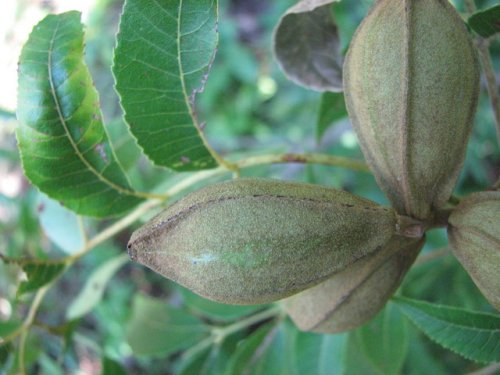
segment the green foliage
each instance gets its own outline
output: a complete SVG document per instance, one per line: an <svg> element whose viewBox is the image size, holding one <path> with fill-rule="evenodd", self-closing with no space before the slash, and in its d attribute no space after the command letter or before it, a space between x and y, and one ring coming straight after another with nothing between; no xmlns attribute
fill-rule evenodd
<svg viewBox="0 0 500 375"><path fill-rule="evenodd" d="M157 164L169 167L180 171L197 170L215 167L216 163L204 144L202 133L202 123L198 120L194 107L196 95L203 90L215 52L217 41L216 23L217 1L207 0L192 2L145 2L137 0L128 0L125 5L121 20L113 69L117 82L116 88L120 95L126 118L132 132L145 153Z"/></svg>
<svg viewBox="0 0 500 375"><path fill-rule="evenodd" d="M4 261L0 263L0 374L35 373L57 374L82 372L84 364L96 366L104 374L130 373L200 375L260 374L315 375L340 374L456 374L482 370L480 362L498 361L498 316L451 253L442 251L448 244L445 229L429 231L422 255L408 273L398 294L413 298L397 298L361 328L335 335L300 332L284 314L280 303L250 306L232 306L209 301L139 266L127 263L126 245L132 231L166 205L203 186L228 178L236 171L243 176L279 178L331 186L389 205L370 173L359 173L362 157L355 135L347 123L343 93L313 93L286 80L285 75L308 87L311 76L338 84L341 64L352 35L372 4L371 0L258 1L214 0L193 1L163 0L152 1L127 0L121 16L123 0L99 0L86 20L85 37L78 12L50 15L35 26L20 56L17 121L10 110L0 109L0 253ZM464 167L449 205L470 192L489 189L497 179L500 156L489 98L483 88ZM480 36L490 35L498 6L493 0L476 1L483 10L469 17L469 26ZM490 37L492 66L500 67L500 43ZM275 47L280 62L276 65L271 44L279 32L281 43ZM9 193L11 178L18 178L20 189ZM19 18L23 19L25 2L19 2ZM78 216L115 217L112 221ZM325 48L320 36L333 38ZM457 0L457 8L464 13L463 1ZM23 169L33 186L23 180ZM332 124L337 128L324 136Z"/></svg>
<svg viewBox="0 0 500 375"><path fill-rule="evenodd" d="M74 11L58 15L49 15L35 27L23 49L19 62L19 84L17 117L20 123L17 133L25 173L31 182L51 197L62 201L65 206L80 214L103 217L123 213L138 203L120 166L117 162L102 123L97 91L92 86L91 77L83 60L83 32L79 13Z"/></svg>
<svg viewBox="0 0 500 375"><path fill-rule="evenodd" d="M394 301L410 319L415 324L432 339L444 346L470 359L484 363L500 361L500 349L498 345L500 338L500 317L497 315L481 313L409 299L403 298L398 298Z"/></svg>
<svg viewBox="0 0 500 375"><path fill-rule="evenodd" d="M127 340L131 346L135 354L140 355L166 356L179 350L187 348L195 344L201 339L207 335L208 331L207 327L197 318L188 314L185 310L175 309L169 306L164 301L157 300L141 295L136 295L133 302L132 309L132 316L127 328Z"/></svg>
<svg viewBox="0 0 500 375"><path fill-rule="evenodd" d="M468 22L469 26L477 33L483 37L486 38L493 36L495 34L500 32L500 5L497 5L478 12L469 17Z"/></svg>
<svg viewBox="0 0 500 375"><path fill-rule="evenodd" d="M368 324L360 328L357 332L357 338L363 353L373 367L373 372L382 375L389 374L397 374L401 373L404 362L408 354L408 332L407 323L403 316L392 306L388 305L379 315Z"/></svg>
<svg viewBox="0 0 500 375"><path fill-rule="evenodd" d="M327 129L337 121L347 116L347 111L345 106L344 95L340 93L331 93L327 92L321 96L320 105L317 121L316 128L316 135L318 143L322 138Z"/></svg>
<svg viewBox="0 0 500 375"><path fill-rule="evenodd" d="M27 280L20 283L17 293L18 297L23 294L35 291L52 282L63 273L66 266L65 261L52 261L40 259L17 259L5 257L0 254L0 259L7 264L15 264L21 267L26 274Z"/></svg>
<svg viewBox="0 0 500 375"><path fill-rule="evenodd" d="M128 257L124 255L120 255L108 261L97 268L95 270L88 278L83 288L80 293L71 304L68 309L66 314L67 320L73 320L79 318L92 310L101 300L105 289L109 281L120 268L128 261Z"/></svg>

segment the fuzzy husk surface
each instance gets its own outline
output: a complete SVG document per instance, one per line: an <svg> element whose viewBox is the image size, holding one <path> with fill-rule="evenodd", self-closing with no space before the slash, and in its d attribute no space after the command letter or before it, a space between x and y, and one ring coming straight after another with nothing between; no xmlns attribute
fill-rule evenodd
<svg viewBox="0 0 500 375"><path fill-rule="evenodd" d="M290 296L318 283L362 258L383 248L397 230L397 219L394 211L344 191L314 185L261 179L239 179L212 185L190 194L171 206L133 233L128 246L130 258L209 299L230 304L251 304L266 303Z"/></svg>
<svg viewBox="0 0 500 375"><path fill-rule="evenodd" d="M432 218L433 210L442 207L450 197L463 163L479 94L479 69L475 48L463 21L454 8L447 0L379 0L359 27L351 42L344 66L344 87L347 109L365 157L379 184L390 200L398 213L424 220Z"/></svg>
<svg viewBox="0 0 500 375"><path fill-rule="evenodd" d="M375 316L383 307L398 287L423 246L425 239L411 239L396 235L379 251L357 261L342 271L335 274L325 281L285 300L285 308L288 314L300 330L322 333L337 333L355 328L363 324Z"/></svg>
<svg viewBox="0 0 500 375"><path fill-rule="evenodd" d="M496 309L500 311L500 191L488 191L472 194L463 200L449 217L448 235L451 247L454 254L469 274L477 286L488 300Z"/></svg>

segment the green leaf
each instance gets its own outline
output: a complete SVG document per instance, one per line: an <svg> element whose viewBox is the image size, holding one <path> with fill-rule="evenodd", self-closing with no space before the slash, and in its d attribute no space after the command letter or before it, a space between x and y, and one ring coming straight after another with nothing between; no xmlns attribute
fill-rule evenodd
<svg viewBox="0 0 500 375"><path fill-rule="evenodd" d="M468 23L471 28L482 37L487 38L492 36L495 34L500 32L500 5L496 5L489 8L475 13L468 19Z"/></svg>
<svg viewBox="0 0 500 375"><path fill-rule="evenodd" d="M322 95L321 98L316 128L316 138L319 143L327 129L337 121L347 116L347 112L344 99L344 95L341 93L333 93L327 92Z"/></svg>
<svg viewBox="0 0 500 375"><path fill-rule="evenodd" d="M122 15L113 69L116 80L116 88L120 96L126 119L131 131L146 154L154 163L181 171L190 171L216 167L217 163L205 145L202 126L197 117L195 107L195 96L202 91L215 55L217 40L217 0L186 1L178 0L160 0L156 1L126 0Z"/></svg>
<svg viewBox="0 0 500 375"><path fill-rule="evenodd" d="M144 355L165 357L182 349L190 347L208 335L209 331L208 327L195 317L188 314L185 310L170 308L166 302L141 295L136 295L133 302L132 311L132 317L128 324L127 331L127 341L136 355Z"/></svg>
<svg viewBox="0 0 500 375"><path fill-rule="evenodd" d="M55 280L58 276L62 274L66 266L66 264L62 262L52 263L40 263L35 263L26 264L22 265L22 270L26 273L28 280L21 283L17 292L18 297L23 294L35 291L44 286Z"/></svg>
<svg viewBox="0 0 500 375"><path fill-rule="evenodd" d="M49 15L36 25L22 51L19 64L17 117L20 123L16 133L26 176L42 191L52 198L61 201L68 208L82 215L103 217L123 213L140 202L133 191L110 146L100 112L98 95L92 84L90 73L83 61L83 32L79 13L74 11L56 15Z"/></svg>
<svg viewBox="0 0 500 375"><path fill-rule="evenodd" d="M413 323L435 342L471 360L484 363L500 361L500 316L491 314L469 311L464 309L433 304L421 301L404 298L395 298L394 302Z"/></svg>
<svg viewBox="0 0 500 375"><path fill-rule="evenodd" d="M238 334L233 334L225 338L223 342L216 342L209 348L185 358L181 357L182 362L179 370L174 372L175 374L182 375L219 375L223 374L239 340L241 339L241 332Z"/></svg>
<svg viewBox="0 0 500 375"><path fill-rule="evenodd" d="M12 345L10 342L6 344L0 344L0 366L1 366L5 365L7 362L13 349ZM1 367L0 368L1 371Z"/></svg>
<svg viewBox="0 0 500 375"><path fill-rule="evenodd" d="M347 341L347 334L340 334L332 335L298 332L294 344L294 356L295 366L298 374L330 375L333 374L343 374L344 370L344 360L345 348Z"/></svg>
<svg viewBox="0 0 500 375"><path fill-rule="evenodd" d="M178 288L184 299L184 302L188 308L200 315L218 321L225 322L234 320L250 314L255 311L263 308L266 305L232 305L217 303L199 296L187 289L182 287Z"/></svg>
<svg viewBox="0 0 500 375"><path fill-rule="evenodd" d="M48 238L62 250L68 254L73 254L82 249L84 245L84 234L77 215L62 206L57 202L40 193L38 197L38 216L40 224Z"/></svg>
<svg viewBox="0 0 500 375"><path fill-rule="evenodd" d="M341 55L337 26L334 22L331 11L331 4L339 0L303 0L287 10L276 27L273 44L275 55L280 66L289 79L302 86L322 92L327 91L342 92L342 69L343 59Z"/></svg>
<svg viewBox="0 0 500 375"><path fill-rule="evenodd" d="M22 323L22 322L15 320L9 320L11 321L6 321L4 322L0 321L0 338L3 339L19 329L21 327Z"/></svg>
<svg viewBox="0 0 500 375"><path fill-rule="evenodd" d="M37 259L21 258L12 258L4 256L0 254L0 258L7 264L14 264L20 266L27 276L27 281L22 281L17 292L17 296L27 293L35 291L44 286L50 283L63 273L66 267L66 263L63 261L57 261Z"/></svg>
<svg viewBox="0 0 500 375"><path fill-rule="evenodd" d="M94 270L87 280L84 287L77 297L73 301L67 310L66 317L69 320L74 320L90 312L101 300L105 289L109 281L122 266L129 261L128 255L124 254L116 257L108 261Z"/></svg>
<svg viewBox="0 0 500 375"><path fill-rule="evenodd" d="M265 375L269 374L284 375L297 375L296 371L291 360L293 353L293 347L294 337L298 331L295 328L290 322L287 321L280 324L273 323L269 323L261 327L246 339L240 343L230 361L226 370L225 375L238 375L242 374L255 375Z"/></svg>
<svg viewBox="0 0 500 375"><path fill-rule="evenodd" d="M55 359L50 357L46 354L45 353L41 353L41 354L37 360L37 365L41 366L40 367L40 373L46 374L57 375L64 375L63 370L60 363Z"/></svg>
<svg viewBox="0 0 500 375"><path fill-rule="evenodd" d="M360 338L356 331L350 331L348 335L345 351L344 366L344 370L342 375L356 375L363 374L378 375L379 371L373 364L365 355L361 347Z"/></svg>
<svg viewBox="0 0 500 375"><path fill-rule="evenodd" d="M408 352L409 339L407 323L403 315L394 307L387 304L383 311L376 316L376 318L356 331L362 351L366 357L378 371L377 372L382 375L400 374Z"/></svg>
<svg viewBox="0 0 500 375"><path fill-rule="evenodd" d="M138 168L140 165L139 160L143 152L137 144L126 123L121 118L110 122L108 128L108 132L111 144L120 163L126 172L133 168Z"/></svg>
<svg viewBox="0 0 500 375"><path fill-rule="evenodd" d="M224 375L240 375L245 369L249 369L249 364L253 364L254 360L258 359L257 356L267 349L268 343L265 342L266 338L272 339L275 334L277 327L275 323L269 323L260 327L246 339L241 341L232 357L231 358Z"/></svg>
<svg viewBox="0 0 500 375"><path fill-rule="evenodd" d="M102 361L102 370L101 375L125 375L128 373L127 372L123 366L119 363L107 357L104 357Z"/></svg>

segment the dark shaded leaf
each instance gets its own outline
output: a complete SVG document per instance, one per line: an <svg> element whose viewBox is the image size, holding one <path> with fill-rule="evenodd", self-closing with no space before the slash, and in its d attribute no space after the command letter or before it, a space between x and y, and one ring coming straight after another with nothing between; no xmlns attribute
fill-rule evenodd
<svg viewBox="0 0 500 375"><path fill-rule="evenodd" d="M482 37L487 38L492 36L495 34L500 32L500 5L496 5L489 8L475 13L468 19L468 23L471 28Z"/></svg>
<svg viewBox="0 0 500 375"><path fill-rule="evenodd" d="M176 374L181 375L190 375L194 374L199 375L222 375L227 366L228 362L233 354L238 342L241 338L241 334L236 335L234 334L226 338L225 338L223 342L215 342L210 348L194 354L189 358L182 358L183 363L179 369L179 371L175 371Z"/></svg>
<svg viewBox="0 0 500 375"><path fill-rule="evenodd" d="M124 254L111 259L94 270L91 275L87 279L85 285L77 297L73 301L67 310L66 317L69 320L74 320L90 312L101 300L105 289L109 281L122 266L129 261L128 255Z"/></svg>
<svg viewBox="0 0 500 375"><path fill-rule="evenodd" d="M7 362L13 349L11 343L6 343L8 344L0 344L0 366L4 366ZM1 367L0 369L1 371Z"/></svg>
<svg viewBox="0 0 500 375"><path fill-rule="evenodd" d="M266 305L229 305L215 302L199 296L187 289L182 287L178 287L184 299L186 306L202 316L215 320L224 322L234 320L250 314L255 311L263 308Z"/></svg>
<svg viewBox="0 0 500 375"><path fill-rule="evenodd" d="M272 340L273 337L277 328L276 324L272 323L267 324L262 326L247 338L241 341L232 357L224 374L225 375L237 375L241 373L258 359L257 356L261 355L267 348L269 344L267 341Z"/></svg>
<svg viewBox="0 0 500 375"><path fill-rule="evenodd" d="M119 363L118 362L107 357L104 357L102 361L102 370L101 375L125 375L128 373L127 372L123 366Z"/></svg>
<svg viewBox="0 0 500 375"><path fill-rule="evenodd" d="M331 4L339 0L302 0L286 12L278 23L274 36L274 49L277 60L282 69L289 79L300 85L319 91L331 91L338 92L342 91L342 69L343 59L341 55L338 31L331 14Z"/></svg>
<svg viewBox="0 0 500 375"><path fill-rule="evenodd" d="M491 314L469 311L464 309L433 304L421 301L404 298L395 298L394 302L413 323L435 342L471 360L484 363L500 361L500 316Z"/></svg>
<svg viewBox="0 0 500 375"><path fill-rule="evenodd" d="M113 69L116 79L116 88L120 96L126 119L131 131L146 154L154 163L181 171L190 171L216 167L217 164L204 143L201 126L194 107L196 94L202 91L214 57L217 43L217 0L205 0L185 2L179 0L171 1L155 1L127 0L122 15Z"/></svg>
<svg viewBox="0 0 500 375"><path fill-rule="evenodd" d="M344 97L342 93L334 93L326 92L321 96L320 107L316 127L316 136L317 142L320 142L323 136L327 129L337 121L347 116L347 111L345 105Z"/></svg>
<svg viewBox="0 0 500 375"><path fill-rule="evenodd" d="M62 201L64 205L79 214L102 217L123 213L139 203L140 199L135 196L111 148L102 122L97 91L93 86L87 66L83 63L83 33L79 12L72 11L58 15L49 15L34 28L22 51L19 63L18 117L20 125L16 130L25 173L32 183L53 199Z"/></svg>
<svg viewBox="0 0 500 375"><path fill-rule="evenodd" d="M132 309L132 316L127 328L127 341L136 355L162 356L167 356L175 352L189 347L195 344L203 338L209 333L209 329L200 320L183 310L171 308L166 302L141 295L136 295L133 302Z"/></svg>
<svg viewBox="0 0 500 375"><path fill-rule="evenodd" d="M296 371L291 360L293 355L293 347L294 337L298 332L290 322L286 321L279 324L271 323L265 325L261 327L246 339L240 343L230 361L225 373L225 375L265 375L269 374L284 375L295 375Z"/></svg>

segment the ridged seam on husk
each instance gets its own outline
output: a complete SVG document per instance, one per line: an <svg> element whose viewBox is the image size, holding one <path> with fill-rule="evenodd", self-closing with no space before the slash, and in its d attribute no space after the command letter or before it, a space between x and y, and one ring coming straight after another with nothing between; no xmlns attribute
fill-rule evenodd
<svg viewBox="0 0 500 375"><path fill-rule="evenodd" d="M467 80L467 94L473 94L473 97L467 97L467 105L470 98L470 110L464 110L458 117L461 121L465 118L463 136L463 141L453 147L453 158L448 158L448 167L439 174L435 173L434 186L428 185L423 192L413 184L418 180L411 182L411 176L408 169L411 162L412 148L411 135L414 130L408 125L412 123L410 111L412 79L412 58L411 53L413 40L417 35L411 30L415 25L413 18L413 10L417 3L413 0L404 0L396 5L401 7L405 19L403 41L402 45L404 60L400 66L403 66L401 82L403 86L403 108L399 114L403 117L399 123L400 129L399 133L402 144L407 145L398 151L400 165L403 171L397 178L391 165L395 160L389 160L383 151L383 144L371 125L369 131L370 137L366 139L362 136L358 137L367 161L374 172L378 182L398 209L399 213L415 216L421 219L431 219L430 210L441 208L448 198L457 176L461 168L465 152L459 153L461 147L464 151L471 127L479 92L478 65L477 58L470 38L466 38L467 32L463 23L453 7L445 1L436 0L437 6L445 8L445 12L450 18L450 24L455 24L462 36L457 39L466 39L465 60L472 60L474 66L468 70L474 73ZM355 33L345 60L344 71L344 85L347 107L355 129L360 120L351 102L349 86L351 81L349 66L352 59L353 46L359 38L364 27L370 22L370 27L374 27L372 18L383 13L385 7L395 6L396 2L391 0L380 0L372 8ZM375 147L368 147L370 138L375 142ZM360 100L358 94L354 93L356 101ZM401 206L396 202L399 195ZM363 81L369 77L358 78ZM357 57L362 56L358 50ZM420 201L426 199L425 205Z"/></svg>
<svg viewBox="0 0 500 375"><path fill-rule="evenodd" d="M306 290L284 301L286 309L291 315L292 320L303 330L321 333L334 333L343 331L354 328L372 318L383 307L382 303L376 311L372 311L361 318L361 323L358 315L353 321L346 325L342 322L329 322L334 316L344 308L349 308L349 304L353 303L353 298L356 298L356 292L368 286L367 282L373 282L372 278L391 262L393 267L400 267L397 277L391 281L391 287L384 291L382 299L385 301L394 291L398 287L407 271L414 261L425 242L425 237L418 240L398 239L397 235L387 244L387 248L353 264L348 268L334 275L329 279L311 289ZM362 274L360 279L350 286L336 302L334 305L330 306L316 319L314 324L306 325L298 319L302 315L298 312L290 310L296 304L305 304L314 303L311 299L311 293L320 288L323 284L326 285L340 276L351 274L358 264L364 267L370 267L372 271ZM373 284L369 287L376 289L377 285ZM364 273L363 269L359 269L357 272ZM359 274L355 274L351 277L356 278ZM308 296L308 300L304 300L304 296Z"/></svg>
<svg viewBox="0 0 500 375"><path fill-rule="evenodd" d="M241 179L207 187L187 196L161 213L134 233L129 244L129 251L132 258L173 280L208 298L227 303L261 303L285 297L321 281L333 273L381 247L396 231L397 219L393 210L381 207L372 202L338 190L311 185L254 179ZM206 254L212 255L209 263L198 264L190 261ZM348 237L358 245L350 252ZM274 266L262 268L259 264L264 260ZM287 273L287 277L278 280L281 271ZM346 226L350 220L354 221L349 231ZM309 274L305 267L316 270Z"/></svg>

